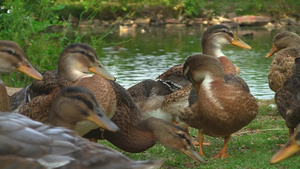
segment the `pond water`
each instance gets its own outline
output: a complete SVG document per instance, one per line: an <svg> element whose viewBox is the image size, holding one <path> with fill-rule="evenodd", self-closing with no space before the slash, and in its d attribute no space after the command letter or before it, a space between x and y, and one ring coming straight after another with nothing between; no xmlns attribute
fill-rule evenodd
<svg viewBox="0 0 300 169"><path fill-rule="evenodd" d="M169 68L177 64L183 63L188 56L202 52L201 45L201 36L204 30L202 27L187 27L165 26L167 27L131 28L121 28L116 30L107 36L104 41L111 45L100 49L97 51L102 64L117 78L117 82L127 89L131 86L145 79L154 79ZM271 48L274 35L284 29L277 29L269 30L263 27L243 27L233 30L240 38L253 48L250 50L244 49L229 45L223 48L223 52L234 64L240 68L240 76L246 81L250 88L251 93L258 99L270 99L274 97L274 92L269 89L267 76L272 58L264 59ZM299 34L300 30L288 29ZM246 35L253 34L249 36Z"/></svg>

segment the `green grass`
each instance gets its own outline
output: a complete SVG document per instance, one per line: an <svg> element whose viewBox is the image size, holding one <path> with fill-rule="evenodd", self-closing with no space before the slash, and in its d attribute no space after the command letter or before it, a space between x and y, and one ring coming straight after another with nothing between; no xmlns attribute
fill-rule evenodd
<svg viewBox="0 0 300 169"><path fill-rule="evenodd" d="M117 148L107 141L101 139L99 142L115 149L121 152L128 157L135 160L157 159L164 158L165 162L162 167L166 169L179 168L240 168L300 168L300 157L296 155L276 165L270 165L269 162L270 158L280 149L280 145L284 144L288 139L288 130L282 117L277 113L276 109L277 108L271 105L274 104L274 100L257 100L260 106L258 116L250 124L241 130L233 134L228 145L227 152L232 157L225 159L212 159L219 151L222 147L223 143L223 138L217 138L206 136L204 141L211 143L211 145L202 147L205 155L205 159L209 161L209 163L205 165L196 163L185 155L176 151L170 151L160 144L158 143L154 146L146 151L139 153L127 153ZM191 129L191 134L195 139L197 136L197 132L195 129Z"/></svg>

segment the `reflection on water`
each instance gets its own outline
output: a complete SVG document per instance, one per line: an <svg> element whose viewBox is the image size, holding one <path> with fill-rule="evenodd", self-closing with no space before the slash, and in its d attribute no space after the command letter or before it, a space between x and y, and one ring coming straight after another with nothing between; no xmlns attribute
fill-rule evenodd
<svg viewBox="0 0 300 169"><path fill-rule="evenodd" d="M201 45L201 37L203 29L199 27L151 27L147 29L137 28L128 32L122 32L122 34L117 30L104 39L109 43L115 43L126 42L118 46L111 46L102 48L98 51L101 62L106 66L117 79L118 83L127 88L141 81L149 78L153 79L174 65L183 63L188 56L202 52ZM250 88L251 92L256 98L263 99L270 99L274 97L274 92L269 89L267 76L272 58L265 59L266 55L271 48L273 38L276 33L282 30L274 30L270 31L265 28L242 28L235 31L238 36L252 47L251 51L232 46L224 47L223 52L235 65L239 67L241 71L240 76L246 81ZM290 30L299 33L300 30ZM252 33L254 35L245 36Z"/></svg>

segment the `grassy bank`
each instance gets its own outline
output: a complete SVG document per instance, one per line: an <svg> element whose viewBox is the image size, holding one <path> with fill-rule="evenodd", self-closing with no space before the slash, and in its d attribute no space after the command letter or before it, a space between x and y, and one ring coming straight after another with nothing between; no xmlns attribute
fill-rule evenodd
<svg viewBox="0 0 300 169"><path fill-rule="evenodd" d="M162 168L170 169L175 168L227 168L294 168L300 168L300 157L295 156L280 163L275 165L270 165L269 162L270 158L280 149L280 145L285 143L288 139L288 130L281 116L276 111L275 103L274 100L257 100L260 106L259 113L254 121L244 128L236 133L233 134L229 143L227 150L227 153L232 156L227 159L220 159L216 160L212 158L214 157L222 147L223 143L223 139L206 136L204 142L213 143L209 146L204 146L205 159L209 160L209 164L205 165L195 163L183 154L173 151L167 149L158 143L153 147L144 152L134 154L123 152L108 142L103 140L98 141L103 144L105 144L118 150L129 157L136 160L155 159L164 158L165 162ZM191 135L195 138L197 137L197 130L192 129Z"/></svg>

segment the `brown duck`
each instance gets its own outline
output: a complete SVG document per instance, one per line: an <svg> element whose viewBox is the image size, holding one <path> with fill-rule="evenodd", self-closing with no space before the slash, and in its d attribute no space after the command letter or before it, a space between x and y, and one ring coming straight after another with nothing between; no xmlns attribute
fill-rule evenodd
<svg viewBox="0 0 300 169"><path fill-rule="evenodd" d="M191 82L195 88L198 96L198 101L190 107L183 110L178 115L180 120L193 127L199 130L199 153L203 155L202 149L203 139L203 133L215 137L224 137L224 146L215 158L221 158L228 157L226 150L231 134L237 131L251 122L255 117L258 111L258 106L254 97L250 94L249 89L245 82L239 77L232 74L225 81L225 76L223 68L218 59L207 55L200 54L191 56L184 63L183 71L186 76Z"/></svg>
<svg viewBox="0 0 300 169"><path fill-rule="evenodd" d="M273 42L272 48L268 54L267 53L266 58L268 58L278 51L279 51L274 57L272 61L268 75L269 85L270 89L274 91L275 92L281 87L282 87L287 78L292 74L292 69L294 62L295 57L299 56L300 52L300 38L297 34L292 32L285 31L275 35Z"/></svg>
<svg viewBox="0 0 300 169"><path fill-rule="evenodd" d="M105 85L109 84L109 82L105 81L102 83L95 84L98 83L93 78L97 79L98 75L102 79L106 78L111 80L115 79L102 65L99 61L95 52L92 47L86 44L80 43L76 43L68 46L63 50L60 56L58 63L58 68L57 73L54 71L44 73L45 77L41 82L36 81L31 84L28 88L29 93L31 99L27 104L21 105L18 112L39 121L45 122L49 115L50 108L54 97L58 93L60 89L69 86L84 86L90 89L94 94L99 104L98 95L108 96L106 97L102 97L102 102L98 105L105 114L114 113L114 99L109 99L114 97L113 93L110 95L106 93L111 91L108 85L108 91ZM78 131L81 136L82 135L91 130L90 125L95 128L99 128L97 124L85 122L80 125L88 125L80 129L86 129ZM95 75L91 74L88 74L89 71L97 73ZM111 131L116 131L115 128L110 128ZM111 105L107 107L103 105ZM83 84L88 84L86 86Z"/></svg>

